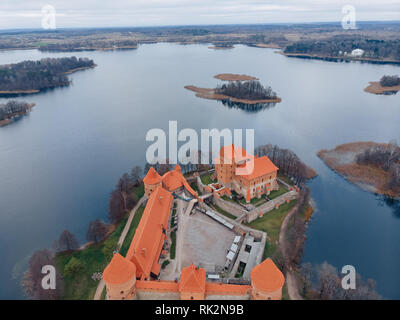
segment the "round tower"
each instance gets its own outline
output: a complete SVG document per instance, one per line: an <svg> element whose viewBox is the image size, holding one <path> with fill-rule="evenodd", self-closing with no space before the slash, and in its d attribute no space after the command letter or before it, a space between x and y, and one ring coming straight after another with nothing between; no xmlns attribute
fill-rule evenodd
<svg viewBox="0 0 400 320"><path fill-rule="evenodd" d="M106 283L107 295L107 300L130 300L134 298L136 293L136 267L133 263L122 256L118 253L115 253L111 261L105 269L103 273L103 279Z"/></svg>
<svg viewBox="0 0 400 320"><path fill-rule="evenodd" d="M145 189L145 195L149 197L152 192L159 186L161 186L162 182L162 178L161 177L153 167L150 167L150 168L143 180Z"/></svg>
<svg viewBox="0 0 400 320"><path fill-rule="evenodd" d="M252 288L251 293L251 298L254 300L282 300L282 288L284 284L285 279L282 273L270 258L268 258L258 265L253 268L251 272L251 284Z"/></svg>

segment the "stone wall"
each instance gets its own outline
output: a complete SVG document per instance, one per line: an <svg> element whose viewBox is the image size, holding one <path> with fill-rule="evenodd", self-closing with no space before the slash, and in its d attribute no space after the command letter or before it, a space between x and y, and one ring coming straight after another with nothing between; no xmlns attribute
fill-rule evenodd
<svg viewBox="0 0 400 320"><path fill-rule="evenodd" d="M235 217L239 217L244 214L247 214L247 211L239 205L226 200L220 199L222 198L213 197L213 203L225 211L235 216Z"/></svg>

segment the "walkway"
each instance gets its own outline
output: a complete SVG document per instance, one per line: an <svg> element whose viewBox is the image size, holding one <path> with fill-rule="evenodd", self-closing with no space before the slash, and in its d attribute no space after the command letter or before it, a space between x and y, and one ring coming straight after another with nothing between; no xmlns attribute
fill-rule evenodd
<svg viewBox="0 0 400 320"><path fill-rule="evenodd" d="M118 246L121 247L129 230L134 216L138 208L147 200L147 196L143 196L131 211L129 217L122 233L118 241ZM99 283L97 288L93 299L96 300L100 300L101 298L102 293L105 287L105 283L103 279L99 282Z"/></svg>
<svg viewBox="0 0 400 320"><path fill-rule="evenodd" d="M279 242L282 252L284 259L287 260L286 256L287 254L287 247L288 245L286 239L286 234L288 223L293 215L297 211L298 206L296 205L286 216L282 224L281 229L279 236ZM293 272L291 265L287 269L285 277L289 296L291 300L304 300L298 292L296 281Z"/></svg>

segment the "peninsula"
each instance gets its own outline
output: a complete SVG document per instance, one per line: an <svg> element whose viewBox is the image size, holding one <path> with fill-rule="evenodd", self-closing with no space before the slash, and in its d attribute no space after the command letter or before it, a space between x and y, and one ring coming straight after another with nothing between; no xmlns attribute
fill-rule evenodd
<svg viewBox="0 0 400 320"><path fill-rule="evenodd" d="M47 58L36 61L24 61L19 63L0 66L0 96L7 96L27 94L37 93L43 90L57 87L68 86L71 82L67 75L77 71L95 67L96 66L92 60L85 58L68 57L64 58Z"/></svg>
<svg viewBox="0 0 400 320"><path fill-rule="evenodd" d="M333 170L344 177L349 181L368 191L393 197L400 197L400 149L396 143L392 142L388 144L384 143L368 142L354 142L352 143L342 144L331 150L322 150L318 152L318 156Z"/></svg>
<svg viewBox="0 0 400 320"><path fill-rule="evenodd" d="M23 115L26 115L35 105L34 103L30 104L25 102L21 102L12 100L10 101L9 101L5 104L0 104L0 127L7 125L14 121L17 118Z"/></svg>

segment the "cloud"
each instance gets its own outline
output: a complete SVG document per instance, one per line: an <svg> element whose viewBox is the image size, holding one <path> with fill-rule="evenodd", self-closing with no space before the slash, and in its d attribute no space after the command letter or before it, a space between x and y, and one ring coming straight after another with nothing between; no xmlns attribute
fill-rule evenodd
<svg viewBox="0 0 400 320"><path fill-rule="evenodd" d="M0 28L39 27L41 22L41 8L45 5L52 5L57 11L57 26L62 27L92 27L125 26L176 25L201 24L211 24L297 22L340 21L342 16L341 10L343 6L351 3L356 8L358 20L400 20L400 0L256 0L112 0L61 0L0 0Z"/></svg>

